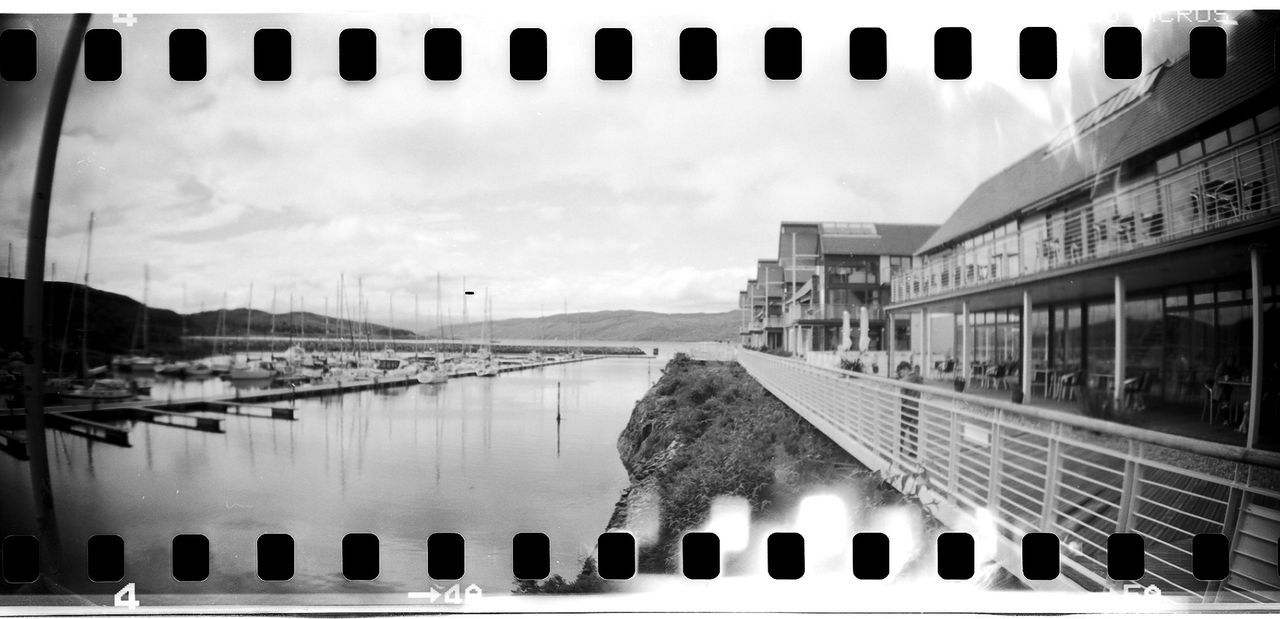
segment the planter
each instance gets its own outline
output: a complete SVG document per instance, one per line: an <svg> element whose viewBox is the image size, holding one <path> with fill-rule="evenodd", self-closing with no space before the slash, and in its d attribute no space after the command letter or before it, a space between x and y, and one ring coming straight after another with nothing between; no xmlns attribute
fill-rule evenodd
<svg viewBox="0 0 1280 619"><path fill-rule="evenodd" d="M961 378L955 378L953 384L956 392L963 392L965 388L965 380Z"/></svg>

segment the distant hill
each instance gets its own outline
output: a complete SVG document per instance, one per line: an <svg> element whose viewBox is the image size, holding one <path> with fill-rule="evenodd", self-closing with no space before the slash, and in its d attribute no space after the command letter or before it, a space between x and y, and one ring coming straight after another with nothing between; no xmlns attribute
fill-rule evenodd
<svg viewBox="0 0 1280 619"><path fill-rule="evenodd" d="M496 340L529 339L607 341L712 341L736 338L740 312L670 314L627 310L618 310L493 321L492 336ZM114 355L143 348L142 325L143 305L128 296L92 289L89 307L89 366L104 364ZM47 367L56 369L60 359L69 370L79 366L82 301L81 285L65 282L51 282L45 284L45 327ZM146 352L165 355L191 351L192 346L182 347L181 334L192 336L216 334L220 311L205 311L184 316L170 310L151 308L147 315ZM271 313L252 310L252 336L317 336L326 333L326 317L318 314L300 312L275 314L273 331ZM20 350L23 319L23 281L15 278L0 278L0 347L7 351ZM243 336L250 312L242 307L225 311L225 336ZM371 338L414 338L415 332L368 323ZM445 328L446 338L479 338L482 334L480 322ZM337 319L327 319L328 333L338 335ZM439 330L425 327L421 333L433 338ZM344 336L350 328L344 321Z"/></svg>
<svg viewBox="0 0 1280 619"><path fill-rule="evenodd" d="M628 310L613 310L596 312L554 315L541 318L522 318L495 320L492 325L492 337L497 340L510 339L586 340L603 341L714 341L736 338L742 314L736 310L718 313L692 313L674 314ZM457 337L477 338L481 336L481 325L477 322L453 329Z"/></svg>
<svg viewBox="0 0 1280 619"><path fill-rule="evenodd" d="M91 366L107 363L112 355L143 348L142 328L143 304L129 297L92 288L89 306L89 358ZM82 285L65 282L47 282L45 286L45 307L46 367L56 369L60 358L68 369L78 367L83 306ZM0 277L0 347L7 351L20 350L23 325L23 279ZM176 354L182 351L183 316L171 310L151 308L147 314L146 352L158 354ZM219 312L213 311L186 315L185 330L187 335L214 335ZM324 333L324 316L294 313L293 333L301 333L304 318L308 335ZM226 334L235 337L244 334L249 312L242 308L226 311ZM252 335L267 335L271 333L271 314L254 309ZM289 313L276 315L275 334L285 336L290 332ZM373 338L387 337L392 332L384 326L371 324ZM398 329L394 331L396 337L413 337L412 331ZM67 352L61 351L65 339Z"/></svg>

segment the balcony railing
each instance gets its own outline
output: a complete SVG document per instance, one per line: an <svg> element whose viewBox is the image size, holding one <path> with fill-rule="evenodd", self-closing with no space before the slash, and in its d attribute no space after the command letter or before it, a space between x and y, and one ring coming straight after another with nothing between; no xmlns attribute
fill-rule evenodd
<svg viewBox="0 0 1280 619"><path fill-rule="evenodd" d="M882 472L902 492L916 496L953 530L987 526L993 521L1005 557L1019 557L1024 533L1053 532L1061 541L1062 577L1086 590L1120 589L1124 583L1108 577L1107 542L1111 533L1134 532L1144 537L1146 570L1139 583L1158 586L1164 594L1204 602L1274 602L1280 599L1280 580L1275 567L1274 531L1280 526L1280 492L1276 491L1280 460L1276 454L1171 435L1087 417L994 400L928 386L816 366L799 361L739 349L736 359L758 382L866 466ZM1230 572L1225 581L1205 582L1192 574L1192 540L1200 533L1225 534L1230 544ZM1021 565L1005 565L1018 573Z"/></svg>
<svg viewBox="0 0 1280 619"><path fill-rule="evenodd" d="M757 331L766 328L781 328L787 325L783 316L770 316L766 318L755 318L748 323L748 330Z"/></svg>
<svg viewBox="0 0 1280 619"><path fill-rule="evenodd" d="M788 311L786 315L789 324L804 320L839 320L843 318L843 312L848 311L850 316L851 324L856 324L859 318L861 306L856 304L828 304L824 306L810 305L793 305ZM883 307L868 305L867 308L869 320L878 320L884 317Z"/></svg>
<svg viewBox="0 0 1280 619"><path fill-rule="evenodd" d="M1280 189L1276 166L1280 165L1280 136L1274 133L1207 157L1160 178L1133 186L1089 203L1051 213L1028 224L1015 233L903 272L891 281L893 303L905 302L1046 272L1173 241L1276 214Z"/></svg>

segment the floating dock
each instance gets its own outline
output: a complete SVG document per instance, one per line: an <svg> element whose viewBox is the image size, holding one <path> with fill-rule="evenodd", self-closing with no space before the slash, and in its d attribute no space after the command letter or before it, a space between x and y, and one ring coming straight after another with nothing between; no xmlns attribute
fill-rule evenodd
<svg viewBox="0 0 1280 619"><path fill-rule="evenodd" d="M149 423L209 433L224 433L223 419L209 414L237 415L284 421L297 421L294 407L278 403L302 398L338 395L351 392L418 385L417 376L375 377L367 379L344 381L339 380L239 392L215 398L201 397L176 400L152 400L126 401L84 405L46 406L46 427L97 441L130 448L129 429L103 422L126 420ZM20 408L7 414L0 414L0 450L23 460L28 458L25 436L25 417ZM517 365L498 366L498 373L506 373L604 358L609 355L594 355L572 358L539 361ZM449 372L450 378L475 376L475 370Z"/></svg>

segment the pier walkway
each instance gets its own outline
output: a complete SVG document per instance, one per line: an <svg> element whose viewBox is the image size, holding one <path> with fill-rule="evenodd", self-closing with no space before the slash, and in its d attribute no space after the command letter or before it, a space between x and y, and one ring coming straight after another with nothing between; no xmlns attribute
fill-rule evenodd
<svg viewBox="0 0 1280 619"><path fill-rule="evenodd" d="M145 422L204 432L223 433L222 420L210 413L243 415L286 421L297 421L294 407L280 403L301 398L330 396L359 391L418 385L416 376L375 377L369 379L345 381L338 380L309 384L240 391L220 397L200 397L166 400L136 400L87 405L67 405L47 406L45 419L48 428L80 436L90 440L126 447L130 447L128 427L111 423L125 420ZM25 436L25 417L23 409L16 409L6 414L0 414L0 450L25 461L28 457ZM515 365L500 365L497 370L500 374L604 358L609 355L591 355L579 357L539 361ZM475 376L474 370L450 371L450 378Z"/></svg>
<svg viewBox="0 0 1280 619"><path fill-rule="evenodd" d="M1050 532L1059 537L1062 575L1052 581L1023 580L1036 589L1114 591L1126 584L1108 578L1106 555L1108 535L1134 531L1145 538L1145 575L1136 582L1158 587L1163 593L1206 602L1280 602L1280 575L1277 571L1277 546L1280 542L1280 454L1175 435L891 379L819 367L796 360L739 349L737 361L769 391L904 494L915 497L949 528L980 535L994 523L998 562L1022 579L1021 543L1025 533ZM1229 542L1230 575L1223 581L1202 582L1192 576L1191 539L1201 533L1223 534Z"/></svg>

